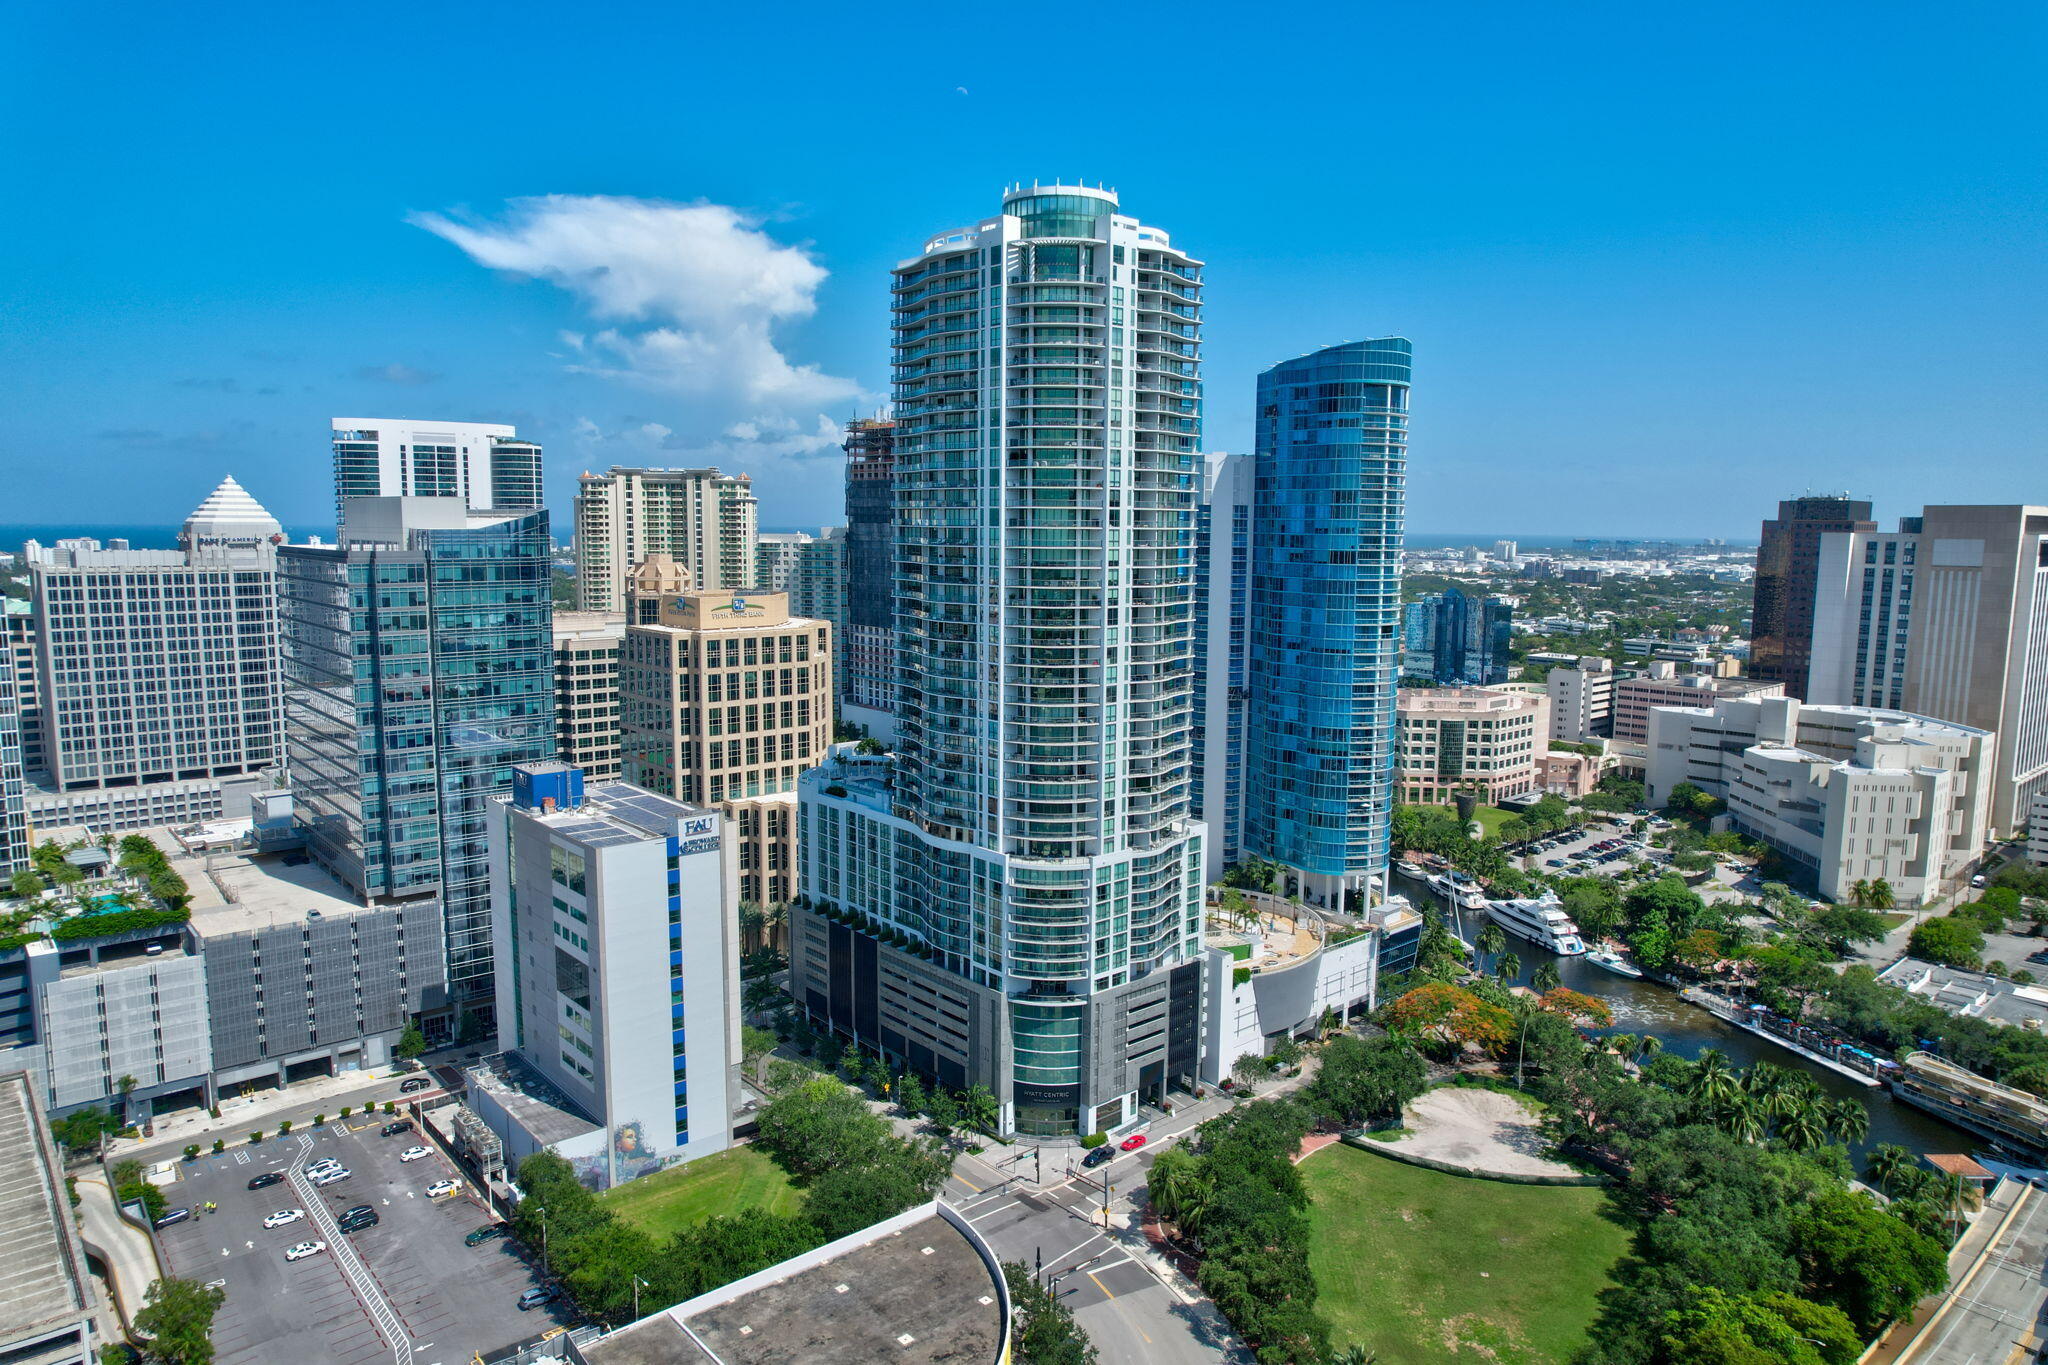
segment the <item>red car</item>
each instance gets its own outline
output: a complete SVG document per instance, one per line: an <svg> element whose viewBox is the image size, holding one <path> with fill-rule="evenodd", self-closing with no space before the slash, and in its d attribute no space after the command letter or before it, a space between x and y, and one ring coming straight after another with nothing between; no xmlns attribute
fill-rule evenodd
<svg viewBox="0 0 2048 1365"><path fill-rule="evenodd" d="M1134 1151L1144 1146L1148 1140L1145 1134L1134 1134L1121 1142L1120 1149L1126 1152Z"/></svg>

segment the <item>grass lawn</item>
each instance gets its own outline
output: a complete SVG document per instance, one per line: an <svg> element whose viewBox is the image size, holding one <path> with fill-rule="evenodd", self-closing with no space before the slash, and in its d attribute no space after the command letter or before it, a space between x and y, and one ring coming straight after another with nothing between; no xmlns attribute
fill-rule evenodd
<svg viewBox="0 0 2048 1365"><path fill-rule="evenodd" d="M1487 838L1497 837L1501 823L1508 819L1517 817L1519 812L1481 803L1475 807L1473 818L1481 824ZM1449 804L1441 807L1454 816L1457 812L1455 804Z"/></svg>
<svg viewBox="0 0 2048 1365"><path fill-rule="evenodd" d="M1339 1144L1318 1152L1299 1167L1313 1200L1310 1264L1319 1288L1318 1308L1332 1324L1337 1345L1360 1343L1378 1354L1379 1365L1434 1365L1455 1359L1511 1365L1565 1365L1598 1311L1598 1294L1611 1283L1608 1272L1629 1248L1630 1231L1608 1215L1608 1197L1601 1188L1526 1186L1441 1174Z"/></svg>
<svg viewBox="0 0 2048 1365"><path fill-rule="evenodd" d="M803 1198L772 1159L750 1147L738 1147L627 1183L605 1193L602 1199L618 1216L662 1241L676 1232L702 1223L715 1215L736 1213L751 1207L763 1207L774 1214L793 1214L800 1206Z"/></svg>

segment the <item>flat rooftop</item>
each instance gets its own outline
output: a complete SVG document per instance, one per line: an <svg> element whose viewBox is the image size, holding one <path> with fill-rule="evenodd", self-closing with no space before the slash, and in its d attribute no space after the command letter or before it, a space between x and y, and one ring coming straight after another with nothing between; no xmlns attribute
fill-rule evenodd
<svg viewBox="0 0 2048 1365"><path fill-rule="evenodd" d="M1878 979L1946 1012L2034 1030L2048 1029L2048 989L2020 985L1988 974L1961 970L1907 957L1887 968Z"/></svg>
<svg viewBox="0 0 2048 1365"><path fill-rule="evenodd" d="M40 1121L29 1073L18 1071L0 1075L0 1244L7 1248L0 1260L0 1352L11 1343L92 1313L94 1303L83 1251L74 1228L71 1211L60 1189L61 1172L54 1146Z"/></svg>
<svg viewBox="0 0 2048 1365"><path fill-rule="evenodd" d="M549 1146L595 1131L601 1126L583 1113L570 1099L514 1053L502 1052L485 1057L464 1071L470 1087L488 1094L538 1145Z"/></svg>
<svg viewBox="0 0 2048 1365"><path fill-rule="evenodd" d="M994 1362L1001 1339L1001 1299L979 1252L949 1221L934 1215L853 1246L834 1258L756 1287L734 1298L686 1313L686 1303L579 1348L587 1365L868 1365L878 1361L972 1365Z"/></svg>
<svg viewBox="0 0 2048 1365"><path fill-rule="evenodd" d="M167 828L143 830L166 854L174 870L186 881L191 897L192 924L202 933L231 933L305 921L309 911L336 917L362 913L366 908L344 885L300 851L258 854L235 849L185 850Z"/></svg>

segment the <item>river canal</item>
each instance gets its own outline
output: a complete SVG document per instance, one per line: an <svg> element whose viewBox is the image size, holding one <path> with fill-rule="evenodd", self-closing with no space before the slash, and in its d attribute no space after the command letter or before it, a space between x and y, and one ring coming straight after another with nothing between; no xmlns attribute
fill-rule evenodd
<svg viewBox="0 0 2048 1365"><path fill-rule="evenodd" d="M1562 957L1510 934L1509 946L1522 965L1516 984L1527 985L1534 972L1546 962L1556 962L1563 986L1606 1000L1614 1012L1613 1033L1658 1036L1668 1052L1691 1059L1710 1046L1720 1051L1739 1069L1761 1060L1807 1073L1832 1098L1855 1098L1865 1103L1870 1115L1869 1136L1851 1149L1860 1169L1862 1154L1877 1143L1895 1143L1917 1154L1933 1152L1975 1152L1985 1146L1983 1140L1893 1098L1886 1089L1865 1087L1751 1033L1733 1027L1702 1008L1681 1000L1674 989L1648 981L1618 976L1582 956ZM1454 926L1469 944L1487 921L1483 912L1455 912Z"/></svg>

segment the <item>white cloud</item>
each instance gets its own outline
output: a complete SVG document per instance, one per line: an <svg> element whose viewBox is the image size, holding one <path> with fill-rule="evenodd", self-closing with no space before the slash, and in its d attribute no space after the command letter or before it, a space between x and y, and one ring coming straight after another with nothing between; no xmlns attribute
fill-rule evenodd
<svg viewBox="0 0 2048 1365"><path fill-rule="evenodd" d="M619 197L551 195L511 200L502 221L490 222L433 213L413 214L409 221L453 243L481 265L551 282L574 295L594 322L610 324L590 335L564 331L560 340L577 354L569 369L661 390L729 399L736 405L772 409L841 402L861 396L859 384L788 360L775 341L776 326L811 315L826 272L803 247L780 244L761 229L759 221L725 205L685 204Z"/></svg>

